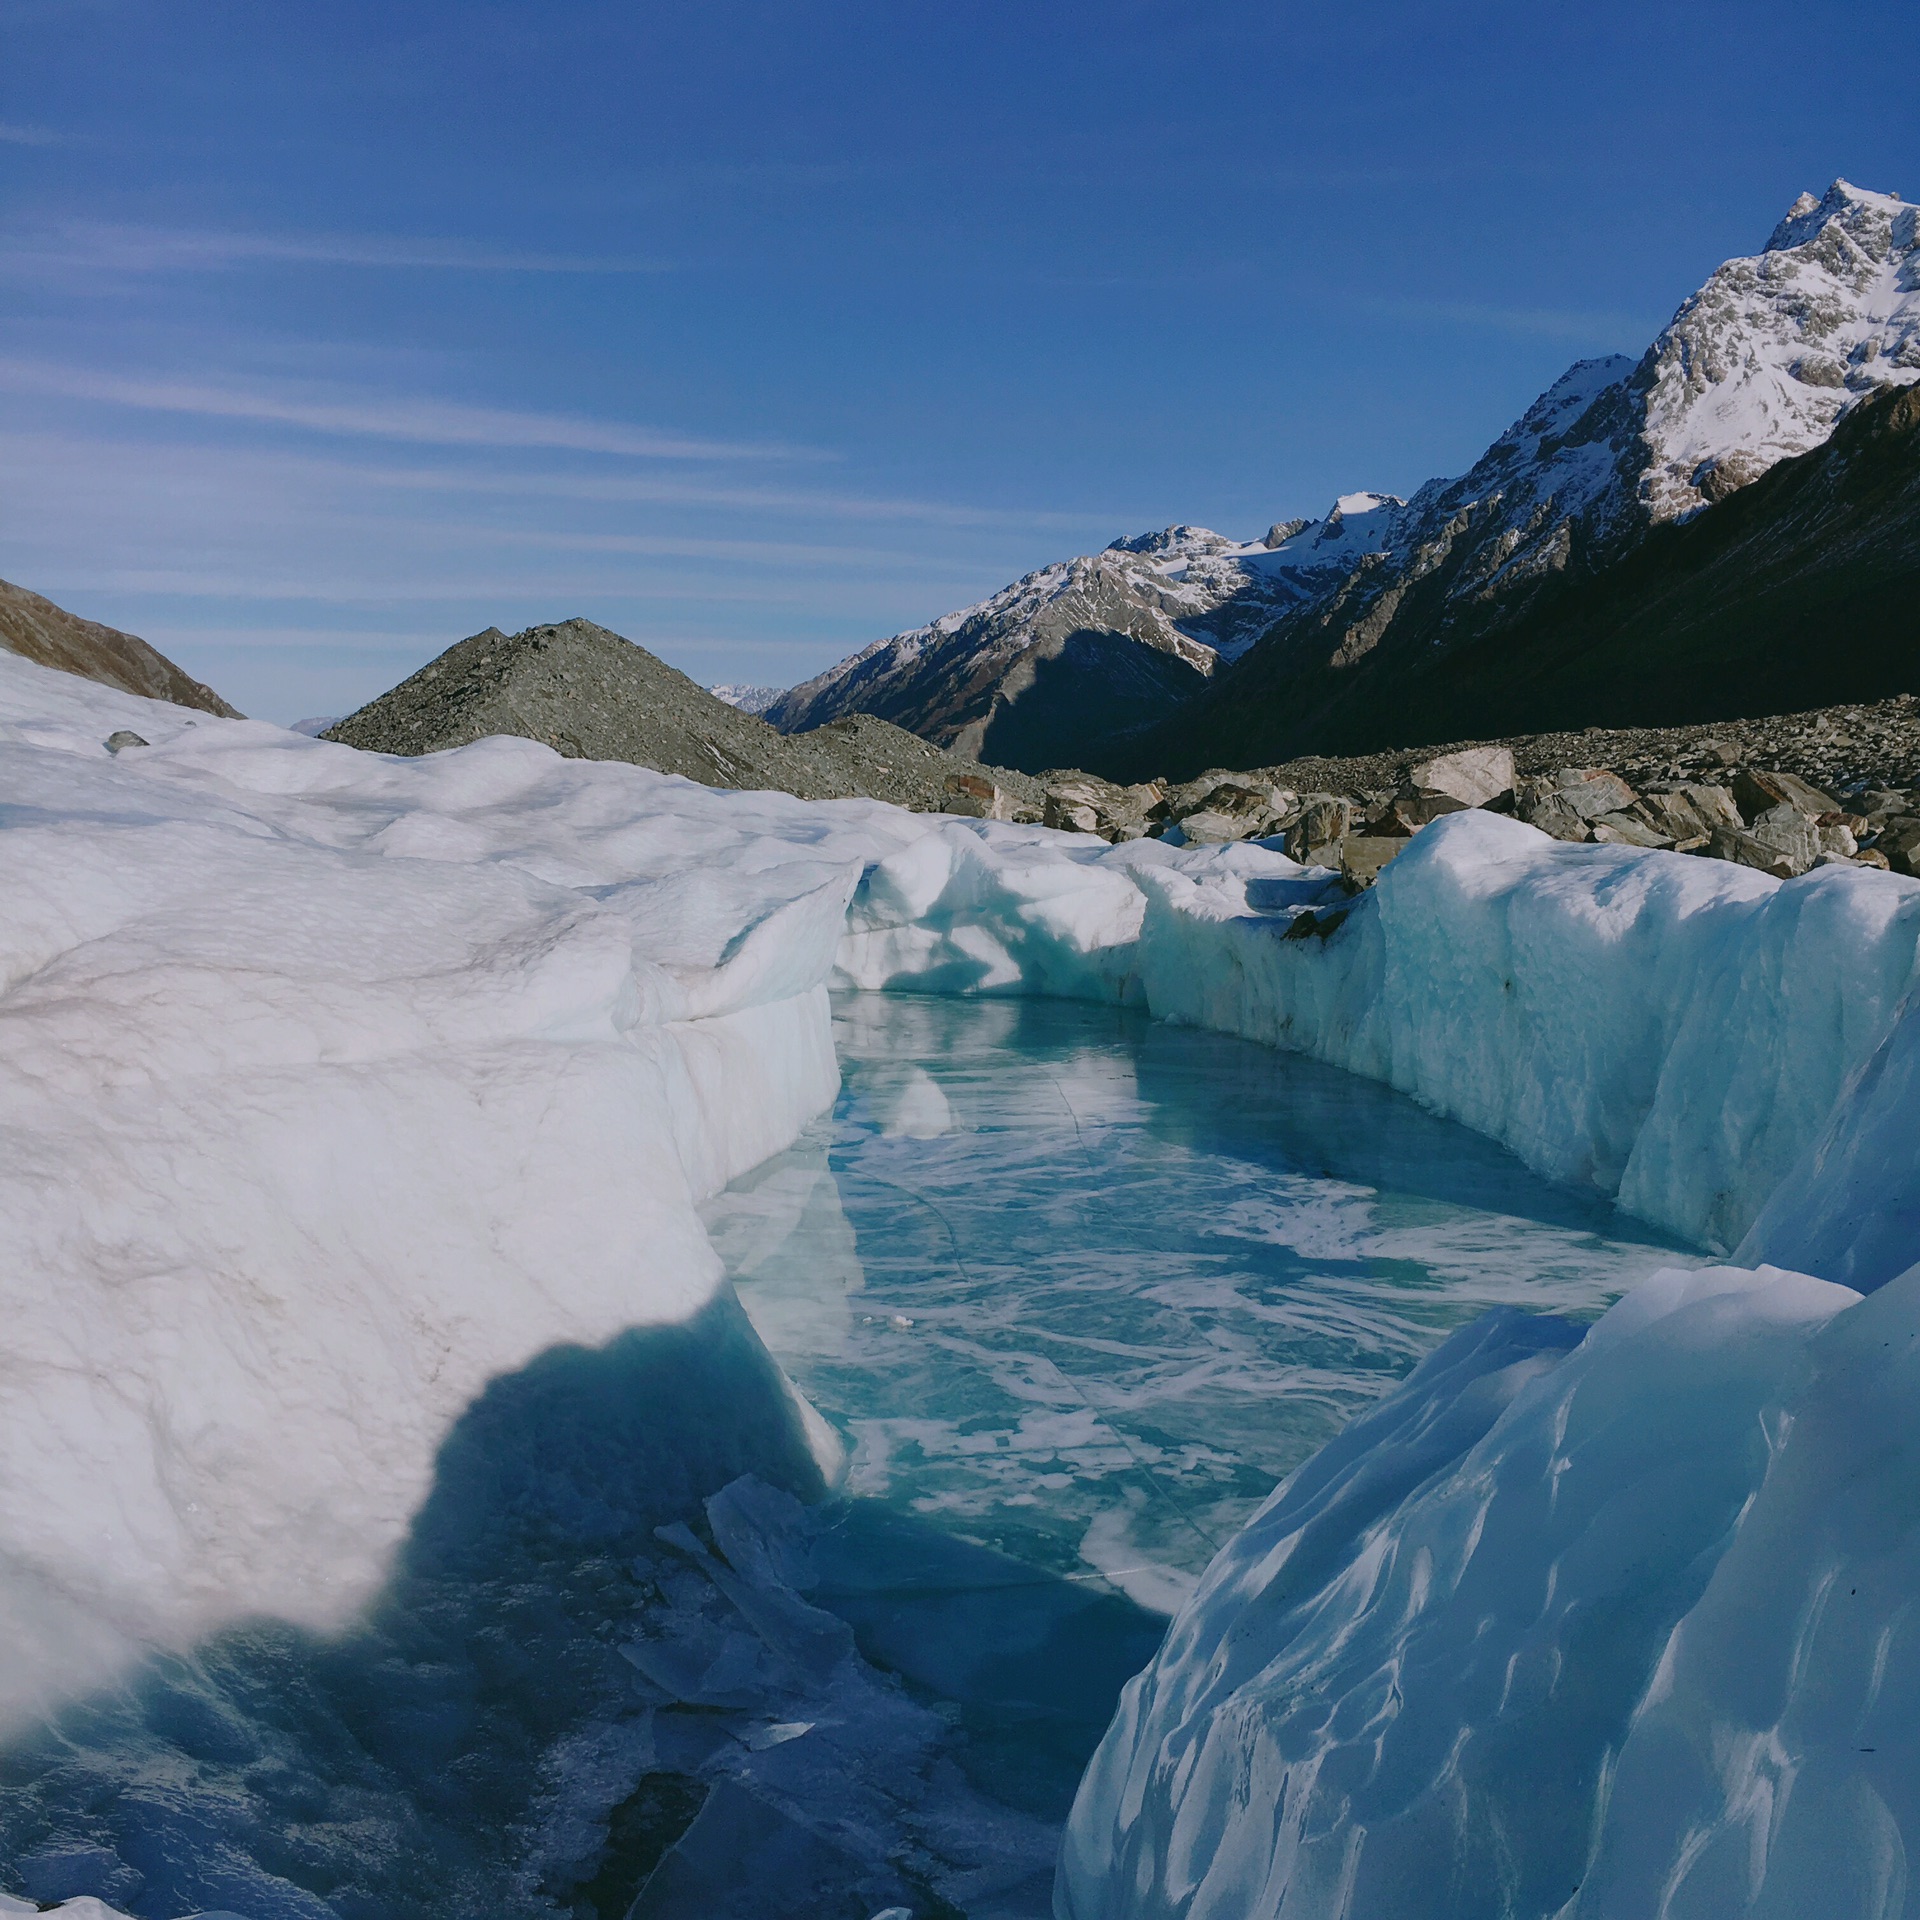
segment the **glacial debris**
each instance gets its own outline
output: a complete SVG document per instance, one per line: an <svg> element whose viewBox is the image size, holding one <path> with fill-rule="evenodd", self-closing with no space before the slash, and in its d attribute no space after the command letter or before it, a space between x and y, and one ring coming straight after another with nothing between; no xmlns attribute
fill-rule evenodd
<svg viewBox="0 0 1920 1920"><path fill-rule="evenodd" d="M1082 774L1044 776L1046 824L1121 842L1150 835L1183 846L1265 841L1299 862L1338 869L1356 891L1368 885L1413 835L1447 813L1477 807L1518 818L1563 842L1664 849L1735 862L1783 879L1836 863L1920 874L1920 702L1909 696L1875 705L1694 728L1551 735L1343 760L1303 760L1249 772L1215 768L1190 781L1119 785Z"/></svg>

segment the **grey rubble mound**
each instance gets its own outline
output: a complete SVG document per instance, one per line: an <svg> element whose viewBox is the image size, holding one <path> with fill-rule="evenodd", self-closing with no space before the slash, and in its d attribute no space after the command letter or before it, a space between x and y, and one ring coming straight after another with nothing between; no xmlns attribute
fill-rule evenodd
<svg viewBox="0 0 1920 1920"><path fill-rule="evenodd" d="M856 715L804 733L784 736L762 719L728 704L636 644L586 619L573 619L508 636L494 627L457 643L413 676L326 731L322 738L370 751L413 756L454 748L495 734L533 739L571 758L623 761L720 787L781 791L811 799L871 797L921 812L951 808L949 781L967 777L1003 792L1013 807L1039 817L1041 784L1024 774L980 766L871 716Z"/></svg>
<svg viewBox="0 0 1920 1920"><path fill-rule="evenodd" d="M37 664L105 684L127 693L204 711L223 717L240 718L237 710L138 637L73 614L28 589L0 579L0 646Z"/></svg>
<svg viewBox="0 0 1920 1920"><path fill-rule="evenodd" d="M1920 697L1904 694L1881 701L1758 718L1657 728L1621 728L1533 734L1486 742L1459 742L1344 757L1307 756L1259 769L1262 777L1282 787L1360 792L1403 785L1415 764L1484 744L1511 749L1518 773L1541 773L1565 766L1600 766L1614 770L1636 786L1724 780L1733 766L1787 771L1826 791L1871 785L1894 787L1920 784Z"/></svg>

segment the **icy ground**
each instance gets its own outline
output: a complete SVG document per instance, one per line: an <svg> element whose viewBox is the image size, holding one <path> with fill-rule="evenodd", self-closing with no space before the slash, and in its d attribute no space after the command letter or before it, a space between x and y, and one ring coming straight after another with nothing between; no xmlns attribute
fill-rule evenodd
<svg viewBox="0 0 1920 1920"><path fill-rule="evenodd" d="M96 1895L146 1919L565 1913L722 1914L1033 1914L1044 1904L1056 1815L1108 1694L1209 1559L1079 1787L1057 1898L1068 1916L1898 1915L1920 1760L1916 1230L1920 1215L1920 1017L1910 1013L1920 885L1852 869L1786 882L1683 856L1561 844L1491 815L1436 822L1360 903L1263 846L1189 851L705 788L503 740L410 762L156 705L0 658L0 1884L48 1901ZM840 1114L827 983L969 999L901 1002L883 1043L847 1024ZM1580 1318L1664 1259L1607 1204L1741 1264L1644 1280L1582 1340ZM1144 1013L1287 1050L1139 1023Z"/></svg>
<svg viewBox="0 0 1920 1920"><path fill-rule="evenodd" d="M1373 1084L1299 1058L1089 1005L852 995L836 1002L835 1036L846 1082L832 1122L728 1188L704 1213L748 1314L777 1358L848 1441L848 1494L884 1500L1066 1579L1106 1578L1144 1607L1169 1614L1274 1484L1385 1392L1451 1329L1499 1304L1587 1319L1676 1255L1602 1202L1549 1185L1486 1141Z"/></svg>

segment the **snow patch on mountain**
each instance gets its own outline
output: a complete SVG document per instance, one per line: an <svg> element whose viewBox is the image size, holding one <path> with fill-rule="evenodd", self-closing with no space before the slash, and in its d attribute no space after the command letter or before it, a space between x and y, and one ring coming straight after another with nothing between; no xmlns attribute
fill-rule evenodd
<svg viewBox="0 0 1920 1920"><path fill-rule="evenodd" d="M1802 194L1758 256L1729 260L1686 302L1649 352L1634 382L1645 393L1643 438L1649 459L1638 498L1656 521L1686 515L1756 478L1779 461L1823 443L1843 413L1870 391L1920 380L1920 208L1837 179L1822 198Z"/></svg>
<svg viewBox="0 0 1920 1920"><path fill-rule="evenodd" d="M716 697L738 710L755 715L764 715L773 704L783 697L784 688L751 683L724 683L711 686L708 690Z"/></svg>

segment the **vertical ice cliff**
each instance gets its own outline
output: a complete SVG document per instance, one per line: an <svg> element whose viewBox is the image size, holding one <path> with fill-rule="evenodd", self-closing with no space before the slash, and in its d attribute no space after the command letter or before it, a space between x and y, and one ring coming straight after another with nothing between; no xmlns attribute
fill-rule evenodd
<svg viewBox="0 0 1920 1920"><path fill-rule="evenodd" d="M815 812L782 796L746 803L633 768L576 766L526 742L495 741L417 764L364 755L249 722L207 720L11 661L0 687L0 865L8 907L0 963L0 1284L8 1328L0 1373L0 1723L16 1725L156 1643L183 1651L221 1624L260 1613L331 1630L369 1602L434 1480L437 1449L487 1384L557 1345L595 1348L633 1327L687 1325L714 1306L723 1282L694 1203L789 1140L837 1087L823 985L862 860L909 818L866 802Z"/></svg>
<svg viewBox="0 0 1920 1920"><path fill-rule="evenodd" d="M1359 901L1348 901L1333 878L1256 844L1179 852L1151 840L1120 845L988 823L948 823L870 867L853 902L836 975L844 984L930 991L1067 993L1144 1005L1157 1016L1288 1047L1388 1083L1505 1144L1540 1172L1616 1196L1629 1210L1702 1244L1730 1251L1821 1139L1844 1089L1884 1042L1916 978L1920 885L1885 873L1829 868L1785 884L1729 863L1558 842L1509 818L1468 810L1429 825ZM1799 1263L1826 1275L1852 1245L1853 1225L1834 1220L1794 1242Z"/></svg>

